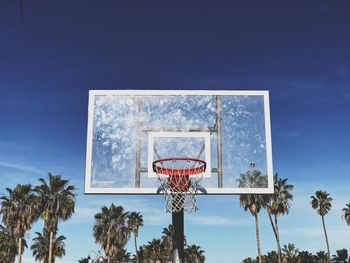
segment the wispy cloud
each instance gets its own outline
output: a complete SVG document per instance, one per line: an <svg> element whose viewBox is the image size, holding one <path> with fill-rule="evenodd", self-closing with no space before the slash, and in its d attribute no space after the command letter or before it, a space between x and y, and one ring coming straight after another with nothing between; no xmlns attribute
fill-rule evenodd
<svg viewBox="0 0 350 263"><path fill-rule="evenodd" d="M341 76L346 78L347 76L348 78L349 69L346 67L340 67L339 69L338 67L337 73Z"/></svg>
<svg viewBox="0 0 350 263"><path fill-rule="evenodd" d="M169 224L169 215L165 213L161 202L158 200L154 202L145 198L129 197L118 198L114 197L113 200L109 197L98 196L88 197L88 200L85 196L79 199L77 203L76 213L72 219L70 223L80 223L83 221L93 221L94 215L99 212L102 206L109 206L112 202L116 205L122 205L126 211L136 211L140 212L143 216L145 224L150 225L159 226L163 226Z"/></svg>
<svg viewBox="0 0 350 263"><path fill-rule="evenodd" d="M286 129L281 131L281 135L282 135L288 138L293 139L298 138L303 135L303 132L305 132L301 129Z"/></svg>
<svg viewBox="0 0 350 263"><path fill-rule="evenodd" d="M188 215L188 220L191 224L200 225L220 226L235 225L246 225L251 223L246 220L246 218L242 219L235 219L227 217L221 216L208 216L190 215L189 217Z"/></svg>
<svg viewBox="0 0 350 263"><path fill-rule="evenodd" d="M160 226L168 225L171 220L170 214L165 213L163 201L159 198L154 197L150 200L146 198L130 197L115 198L112 200L108 197L94 196L94 198L90 198L90 200L86 200L86 198L81 198L77 205L76 213L70 222L73 223L80 223L83 221L92 221L95 214L98 213L103 205L109 206L112 202L117 205L122 205L126 211L140 211L144 218L145 225ZM236 218L232 218L225 216L190 214L186 214L186 218L189 224L200 225L225 226L226 225L244 225L248 224L247 219Z"/></svg>
<svg viewBox="0 0 350 263"><path fill-rule="evenodd" d="M320 90L324 88L324 84L316 81L298 80L293 80L295 81L290 81L291 86L292 86L298 89L304 90L308 90L315 91Z"/></svg>
<svg viewBox="0 0 350 263"><path fill-rule="evenodd" d="M0 167L11 168L9 169L19 170L24 172L28 172L40 175L42 176L45 172L33 166L29 165L14 163L10 162L6 162L2 161L1 163L0 161Z"/></svg>
<svg viewBox="0 0 350 263"><path fill-rule="evenodd" d="M343 93L343 96L344 100L349 101L350 101L350 94L345 93L344 95Z"/></svg>
<svg viewBox="0 0 350 263"><path fill-rule="evenodd" d="M21 150L26 149L29 147L26 145L21 144L13 142L5 141L0 140L0 146L4 148L15 149L13 148Z"/></svg>
<svg viewBox="0 0 350 263"><path fill-rule="evenodd" d="M303 237L311 237L309 238L317 237L321 237L323 236L323 232L322 228L318 227L297 227L291 228L290 226L287 230L287 228L284 228L280 229L281 233L281 234L286 235L296 236Z"/></svg>
<svg viewBox="0 0 350 263"><path fill-rule="evenodd" d="M45 96L36 96L35 100L31 99L28 99L28 94L22 93L14 92L14 90L18 90L22 88L20 85L9 85L0 82L0 88L2 91L2 95L0 99L0 105L4 105L7 107L20 107L33 109L38 110L47 110L49 106L50 107L54 107L55 105L56 104L48 103Z"/></svg>
<svg viewBox="0 0 350 263"><path fill-rule="evenodd" d="M78 206L75 210L75 214L73 215L72 222L74 223L73 219L74 220L78 222L80 222L83 220L87 220L85 219L91 220L98 211L96 208L83 207Z"/></svg>

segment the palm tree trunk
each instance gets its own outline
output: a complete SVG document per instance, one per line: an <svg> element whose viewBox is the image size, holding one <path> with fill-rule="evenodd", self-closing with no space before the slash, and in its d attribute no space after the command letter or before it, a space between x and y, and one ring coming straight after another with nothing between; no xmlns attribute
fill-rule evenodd
<svg viewBox="0 0 350 263"><path fill-rule="evenodd" d="M279 263L281 263L281 251L279 237L278 233L276 229L276 227L273 221L272 217L270 213L268 213L269 219L274 233L277 245L278 262ZM277 222L276 216L275 218L275 222Z"/></svg>
<svg viewBox="0 0 350 263"><path fill-rule="evenodd" d="M54 234L52 230L50 233L49 248L49 256L48 263L52 263L53 246L53 242Z"/></svg>
<svg viewBox="0 0 350 263"><path fill-rule="evenodd" d="M137 237L135 233L134 236L135 247L136 259L136 263L139 263L139 259L137 249Z"/></svg>
<svg viewBox="0 0 350 263"><path fill-rule="evenodd" d="M253 215L255 216L256 228L256 235L257 243L258 255L258 259L259 263L262 263L261 256L260 240L259 233L259 227L258 216L257 214Z"/></svg>
<svg viewBox="0 0 350 263"><path fill-rule="evenodd" d="M111 236L110 238L110 233L108 230L107 239L107 245L105 249L105 253L107 257L107 262L110 263L112 254L111 251L110 240Z"/></svg>
<svg viewBox="0 0 350 263"><path fill-rule="evenodd" d="M22 261L22 238L19 238L18 243L18 263L21 263Z"/></svg>
<svg viewBox="0 0 350 263"><path fill-rule="evenodd" d="M275 224L276 232L277 236L276 237L278 249L278 257L279 263L281 263L281 250L280 239L279 230L277 217L275 214Z"/></svg>
<svg viewBox="0 0 350 263"><path fill-rule="evenodd" d="M329 263L331 263L331 258L329 245L328 238L326 230L324 216L322 216L322 222L325 236L327 247L328 255Z"/></svg>

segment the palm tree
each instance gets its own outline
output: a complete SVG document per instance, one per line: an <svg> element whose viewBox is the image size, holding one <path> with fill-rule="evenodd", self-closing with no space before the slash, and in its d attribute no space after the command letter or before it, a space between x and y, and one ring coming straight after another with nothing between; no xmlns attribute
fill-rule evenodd
<svg viewBox="0 0 350 263"><path fill-rule="evenodd" d="M3 221L8 230L12 233L16 240L17 244L17 249L18 263L22 263L22 255L24 250L24 246L23 242L25 239L26 233L30 230L33 223L38 219L38 215L35 204L35 196L32 190L32 186L29 184L24 185L18 184L14 189L6 188L9 196L4 196L0 197L1 203L0 214L2 215Z"/></svg>
<svg viewBox="0 0 350 263"><path fill-rule="evenodd" d="M186 247L184 253L185 251L185 262L188 263L204 263L205 261L204 250L202 250L200 246L192 245Z"/></svg>
<svg viewBox="0 0 350 263"><path fill-rule="evenodd" d="M132 262L136 262L137 259L139 262L140 263L146 263L147 261L147 254L146 247L144 246L140 246L137 252L137 256L135 255Z"/></svg>
<svg viewBox="0 0 350 263"><path fill-rule="evenodd" d="M245 212L249 210L252 215L255 219L256 229L256 234L258 254L259 263L262 263L261 254L260 242L259 231L259 227L258 214L266 205L266 198L264 195L249 194L240 195L240 204L243 208ZM261 186L266 179L262 176L260 171L255 170L253 171L249 171L244 174L241 174L241 178L237 180L240 188L251 187L257 187Z"/></svg>
<svg viewBox="0 0 350 263"><path fill-rule="evenodd" d="M175 232L174 228L172 224L169 224L167 228L163 228L162 235L163 233L162 240L162 241L164 249L163 253L164 255L164 261L166 261L166 262L170 260L172 256L173 246L173 240L175 233Z"/></svg>
<svg viewBox="0 0 350 263"><path fill-rule="evenodd" d="M296 263L298 262L298 258L299 250L295 248L295 245L293 244L287 244L289 245L284 245L283 249L282 247L283 257L283 262L286 263Z"/></svg>
<svg viewBox="0 0 350 263"><path fill-rule="evenodd" d="M47 263L49 262L49 252L50 246L47 244L50 244L50 233L47 229L43 229L43 234L36 232L36 236L33 240L33 244L31 247L32 252L33 250L33 255L35 258L35 260L40 262ZM62 235L54 239L52 246L53 252L52 250L53 256L53 263L55 262L55 257L62 258L65 254L65 246L64 241L66 238Z"/></svg>
<svg viewBox="0 0 350 263"><path fill-rule="evenodd" d="M17 254L17 244L16 239L12 233L2 226L0 224L0 262L7 263L11 263L15 261L15 258ZM22 247L26 246L26 244Z"/></svg>
<svg viewBox="0 0 350 263"><path fill-rule="evenodd" d="M336 255L333 255L333 262L336 263L349 263L350 258L349 257L347 249L336 250Z"/></svg>
<svg viewBox="0 0 350 263"><path fill-rule="evenodd" d="M131 254L124 249L119 249L112 257L112 262L118 263L123 262L130 262L131 258Z"/></svg>
<svg viewBox="0 0 350 263"><path fill-rule="evenodd" d="M82 259L78 260L78 263L89 263L89 259L90 260L92 259L88 256L87 258L80 258Z"/></svg>
<svg viewBox="0 0 350 263"><path fill-rule="evenodd" d="M316 257L315 255L314 258L315 262L320 263L325 263L329 262L329 256L326 252L322 251L320 251L316 253Z"/></svg>
<svg viewBox="0 0 350 263"><path fill-rule="evenodd" d="M349 224L350 226L350 203L348 203L347 205L346 203L346 207L342 209L343 213L344 213L343 216L348 226Z"/></svg>
<svg viewBox="0 0 350 263"><path fill-rule="evenodd" d="M332 204L331 205L332 199L326 191L322 191L320 190L315 192L315 196L311 196L311 204L313 209L317 211L317 213L321 216L322 220L322 221L327 247L329 262L331 263L329 244L326 230L324 216L331 210Z"/></svg>
<svg viewBox="0 0 350 263"><path fill-rule="evenodd" d="M119 250L122 250L127 243L129 239L130 235L130 230L127 225L128 212L124 212L124 208L121 206L115 206L113 203L109 208L105 206L101 207L101 212L95 215L95 222L93 228L93 234L95 241L101 245L106 255L109 262L111 262L113 255L118 253Z"/></svg>
<svg viewBox="0 0 350 263"><path fill-rule="evenodd" d="M148 259L155 263L158 262L163 262L161 261L162 257L162 244L161 239L153 239L152 241L148 242L147 247L147 255Z"/></svg>
<svg viewBox="0 0 350 263"><path fill-rule="evenodd" d="M293 199L293 195L289 192L295 187L288 183L288 179L282 179L278 178L278 173L274 177L274 194L268 198L267 206L267 210L271 225L273 229L275 236L277 244L278 262L281 263L281 251L280 238L278 224L278 218L282 215L289 214L290 204ZM274 220L273 222L272 216L274 216Z"/></svg>
<svg viewBox="0 0 350 263"><path fill-rule="evenodd" d="M249 257L245 259L243 259L242 263L255 263L256 261L250 257Z"/></svg>
<svg viewBox="0 0 350 263"><path fill-rule="evenodd" d="M66 221L73 215L75 206L75 196L74 191L77 188L73 185L69 185L69 180L62 179L61 175L52 175L50 172L48 175L48 181L42 178L39 179L41 185L35 187L35 191L37 194L37 201L41 211L41 216L44 221L44 228L50 233L49 242L48 259L48 263L53 263L54 261L53 249L54 239L55 234L57 233L59 221Z"/></svg>
<svg viewBox="0 0 350 263"><path fill-rule="evenodd" d="M128 216L128 226L131 231L134 235L135 252L136 256L136 262L139 263L137 249L137 240L139 229L139 228L143 226L143 218L141 214L137 212L131 212Z"/></svg>
<svg viewBox="0 0 350 263"><path fill-rule="evenodd" d="M300 263L317 263L314 261L314 257L311 252L306 251L300 251L298 257L299 257Z"/></svg>
<svg viewBox="0 0 350 263"><path fill-rule="evenodd" d="M263 257L263 262L278 262L278 256L276 251L269 251L271 252L267 252L267 255Z"/></svg>

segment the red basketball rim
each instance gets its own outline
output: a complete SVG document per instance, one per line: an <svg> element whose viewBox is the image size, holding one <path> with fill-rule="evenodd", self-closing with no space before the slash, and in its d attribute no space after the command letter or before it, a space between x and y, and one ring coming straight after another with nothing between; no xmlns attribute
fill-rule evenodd
<svg viewBox="0 0 350 263"><path fill-rule="evenodd" d="M206 168L206 162L203 160L197 158L179 157L176 157L172 158L164 158L154 161L152 167L153 165L153 171L158 174L172 176L194 176L202 173L205 172ZM186 167L182 168L176 167L169 167L171 166L165 167L164 167L160 165L166 164L170 162L178 162L176 161L189 162L193 164L199 163L198 164L200 165L196 167Z"/></svg>

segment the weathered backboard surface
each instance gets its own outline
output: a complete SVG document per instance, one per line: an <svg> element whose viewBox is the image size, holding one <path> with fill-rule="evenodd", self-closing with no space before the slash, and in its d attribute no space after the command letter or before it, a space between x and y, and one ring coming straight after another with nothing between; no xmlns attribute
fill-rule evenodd
<svg viewBox="0 0 350 263"><path fill-rule="evenodd" d="M267 91L171 90L91 90L89 96L89 104L85 184L85 193L126 194L155 194L160 182L152 170L152 162L157 159L171 157L190 157L204 159L207 164L207 169L201 184L210 194L273 193L273 179L270 122L269 99Z"/></svg>

